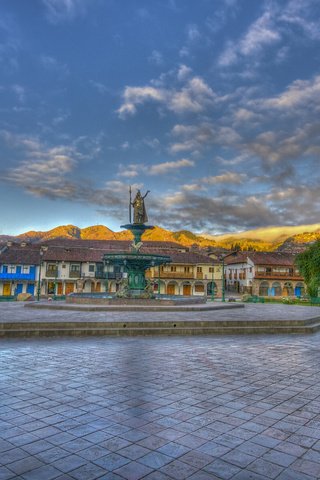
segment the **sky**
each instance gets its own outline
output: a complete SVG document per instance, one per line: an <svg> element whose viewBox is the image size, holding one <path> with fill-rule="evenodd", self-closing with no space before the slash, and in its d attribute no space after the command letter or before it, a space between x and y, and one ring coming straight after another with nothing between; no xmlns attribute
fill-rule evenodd
<svg viewBox="0 0 320 480"><path fill-rule="evenodd" d="M0 234L18 234L28 230L46 230L62 224L72 224L82 227L101 223L116 231L128 220L129 184L134 195L139 187L143 193L150 190L146 203L150 224L176 230L184 229L215 234L272 226L319 223L320 137L320 1L315 0L0 0Z"/></svg>

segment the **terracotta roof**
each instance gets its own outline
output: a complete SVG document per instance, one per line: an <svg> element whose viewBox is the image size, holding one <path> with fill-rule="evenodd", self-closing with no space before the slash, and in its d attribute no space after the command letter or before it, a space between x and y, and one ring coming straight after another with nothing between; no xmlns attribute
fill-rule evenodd
<svg viewBox="0 0 320 480"><path fill-rule="evenodd" d="M248 258L256 265L271 265L290 266L294 265L295 259L295 255L289 253L281 252L239 252L234 256L228 255L225 259L225 263L229 265L231 264L246 263Z"/></svg>
<svg viewBox="0 0 320 480"><path fill-rule="evenodd" d="M21 264L39 264L40 260L51 262L59 261L74 262L101 262L104 254L110 252L130 251L130 242L126 241L64 241L58 244L47 243L44 244L47 248L40 257L41 244L31 244L24 246L16 244L7 247L0 255L0 263ZM150 253L170 256L173 263L206 264L216 264L218 262L207 256L196 252L182 252L172 247L179 244L170 243L168 246L167 242L144 242L141 253Z"/></svg>

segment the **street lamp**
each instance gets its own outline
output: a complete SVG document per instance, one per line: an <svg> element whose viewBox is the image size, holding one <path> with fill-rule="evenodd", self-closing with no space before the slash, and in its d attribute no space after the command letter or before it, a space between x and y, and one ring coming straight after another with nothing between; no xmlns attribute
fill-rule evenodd
<svg viewBox="0 0 320 480"><path fill-rule="evenodd" d="M41 271L42 259L44 252L41 248L40 250L39 255L39 263L38 270L39 268L38 275L38 280L37 295L37 299L38 303L40 301L41 285Z"/></svg>
<svg viewBox="0 0 320 480"><path fill-rule="evenodd" d="M212 277L211 292L211 300L213 303L214 299L214 266L210 267L212 268Z"/></svg>
<svg viewBox="0 0 320 480"><path fill-rule="evenodd" d="M107 294L109 289L108 280L108 271L109 261L106 261L106 270L105 279L106 277L105 284L106 292Z"/></svg>
<svg viewBox="0 0 320 480"><path fill-rule="evenodd" d="M54 291L53 300L56 300L56 292L57 294L56 290L57 286L58 268L58 261L56 261L55 277L54 284Z"/></svg>
<svg viewBox="0 0 320 480"><path fill-rule="evenodd" d="M224 263L224 256L222 256L222 302L225 302L225 280Z"/></svg>

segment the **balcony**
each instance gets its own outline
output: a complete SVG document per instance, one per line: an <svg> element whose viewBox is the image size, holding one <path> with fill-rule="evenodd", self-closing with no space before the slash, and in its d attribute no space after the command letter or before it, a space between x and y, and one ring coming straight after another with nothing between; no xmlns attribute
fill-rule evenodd
<svg viewBox="0 0 320 480"><path fill-rule="evenodd" d="M0 273L0 280L18 280L35 281L35 271L33 271L29 273Z"/></svg>
<svg viewBox="0 0 320 480"><path fill-rule="evenodd" d="M255 278L258 279L266 278L275 279L284 279L289 278L293 280L303 280L303 278L300 274L299 272L279 272L275 271L267 272L256 271L255 274Z"/></svg>
<svg viewBox="0 0 320 480"><path fill-rule="evenodd" d="M69 271L69 278L80 278L81 274L80 270L72 270L74 271Z"/></svg>
<svg viewBox="0 0 320 480"><path fill-rule="evenodd" d="M58 269L56 268L54 269L47 269L45 273L45 276L49 278L57 278L58 276Z"/></svg>
<svg viewBox="0 0 320 480"><path fill-rule="evenodd" d="M100 271L100 270L95 272L95 278L100 279L105 279L112 280L117 279L119 274L114 272L108 272Z"/></svg>
<svg viewBox="0 0 320 480"><path fill-rule="evenodd" d="M160 278L164 278L181 279L194 279L194 275L193 272L167 272L163 271L165 272L160 272ZM154 278L158 278L158 275L155 271Z"/></svg>
<svg viewBox="0 0 320 480"><path fill-rule="evenodd" d="M197 272L196 275L196 279L203 279L203 273L201 272Z"/></svg>

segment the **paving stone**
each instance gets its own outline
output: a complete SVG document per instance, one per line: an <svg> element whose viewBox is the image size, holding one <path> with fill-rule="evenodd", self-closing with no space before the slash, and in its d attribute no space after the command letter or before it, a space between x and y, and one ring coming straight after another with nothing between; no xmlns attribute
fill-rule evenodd
<svg viewBox="0 0 320 480"><path fill-rule="evenodd" d="M25 473L22 476L23 479L28 480L44 480L42 479L50 480L54 479L61 475L61 472L52 466L50 465L45 465L43 466Z"/></svg>
<svg viewBox="0 0 320 480"><path fill-rule="evenodd" d="M127 480L138 480L142 478L145 478L146 475L150 473L153 469L147 466L140 463L135 462L131 462L131 463L125 465L115 470L115 473L117 473Z"/></svg>
<svg viewBox="0 0 320 480"><path fill-rule="evenodd" d="M142 457L139 458L139 463L141 463L153 469L158 469L167 464L171 462L172 462L172 457L169 456L162 453L158 451L154 451L156 452L151 452Z"/></svg>
<svg viewBox="0 0 320 480"><path fill-rule="evenodd" d="M146 468L144 477L149 480L189 478L193 480L238 479L314 480L320 476L318 456L320 451L320 368L319 333L312 336L291 336L127 338L0 339L0 462L4 463L0 478L43 478L50 477L62 480L100 478L104 480L118 480L134 474L136 465Z"/></svg>
<svg viewBox="0 0 320 480"><path fill-rule="evenodd" d="M87 464L87 460L77 455L69 455L67 456L57 460L50 464L53 466L63 473L67 473L85 464Z"/></svg>
<svg viewBox="0 0 320 480"><path fill-rule="evenodd" d="M166 474L176 480L180 480L185 479L187 478L198 470L198 469L184 463L178 460L175 460L160 469L161 472Z"/></svg>
<svg viewBox="0 0 320 480"><path fill-rule="evenodd" d="M0 465L0 479L3 480L7 480L11 479L16 478L16 477L15 473L14 473L5 467Z"/></svg>

